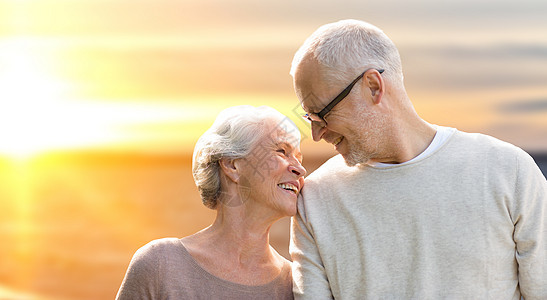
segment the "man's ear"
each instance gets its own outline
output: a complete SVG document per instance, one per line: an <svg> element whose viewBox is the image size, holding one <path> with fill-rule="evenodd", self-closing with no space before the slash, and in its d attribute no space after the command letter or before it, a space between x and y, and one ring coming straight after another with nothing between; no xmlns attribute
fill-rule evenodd
<svg viewBox="0 0 547 300"><path fill-rule="evenodd" d="M365 74L364 82L369 90L371 94L372 98L374 104L379 104L384 93L384 89L385 87L383 79L379 72L375 70L371 71L373 72L367 72L367 74Z"/></svg>
<svg viewBox="0 0 547 300"><path fill-rule="evenodd" d="M233 182L238 183L239 179L239 172L236 166L235 161L234 159L225 158L221 158L219 162L220 167L222 171L226 176L228 178L233 181Z"/></svg>

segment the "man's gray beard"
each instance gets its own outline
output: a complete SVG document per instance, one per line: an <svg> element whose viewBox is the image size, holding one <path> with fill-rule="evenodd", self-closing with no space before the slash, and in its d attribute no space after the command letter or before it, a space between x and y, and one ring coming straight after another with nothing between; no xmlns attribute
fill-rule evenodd
<svg viewBox="0 0 547 300"><path fill-rule="evenodd" d="M361 134L358 134L352 137L353 143L348 143L348 149L347 154L344 158L346 165L352 167L361 164L366 164L372 158L377 156L380 152L380 146L382 142L379 138L381 137L384 130L388 127L386 118L377 113L367 112L362 114L359 118L365 120L371 124L376 124L373 126L368 125L370 129L366 131L361 131Z"/></svg>
<svg viewBox="0 0 547 300"><path fill-rule="evenodd" d="M360 145L350 144L348 144L348 153L345 157L344 155L343 157L347 166L352 167L357 165L358 164L363 164L369 161L370 159L370 155L368 155L363 151L363 147L360 147Z"/></svg>

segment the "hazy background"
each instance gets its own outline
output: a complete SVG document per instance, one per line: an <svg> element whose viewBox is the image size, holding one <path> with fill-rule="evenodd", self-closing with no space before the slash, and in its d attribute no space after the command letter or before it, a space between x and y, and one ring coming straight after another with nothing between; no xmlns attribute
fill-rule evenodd
<svg viewBox="0 0 547 300"><path fill-rule="evenodd" d="M547 2L538 0L508 1L394 1L337 1L163 0L0 0L0 299L113 299L134 251L153 238L188 235L208 225L215 214L201 205L190 174L191 152L197 139L210 125L220 110L238 104L269 105L283 112L301 127L304 137L302 152L309 172L334 153L329 145L310 142L306 124L299 119L300 111L288 72L293 54L308 35L322 24L348 18L363 19L380 27L394 40L402 56L407 90L419 114L430 123L455 127L461 130L486 133L515 144L532 153L540 162L547 150ZM287 222L286 218L273 229L272 242L286 256Z"/></svg>

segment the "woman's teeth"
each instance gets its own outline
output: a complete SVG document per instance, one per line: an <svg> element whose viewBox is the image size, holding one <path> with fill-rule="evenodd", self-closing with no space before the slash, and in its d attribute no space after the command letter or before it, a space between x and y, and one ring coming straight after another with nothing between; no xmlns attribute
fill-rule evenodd
<svg viewBox="0 0 547 300"><path fill-rule="evenodd" d="M289 190L295 192L293 193L298 193L298 188L295 186L291 184L278 184L278 186L286 190Z"/></svg>

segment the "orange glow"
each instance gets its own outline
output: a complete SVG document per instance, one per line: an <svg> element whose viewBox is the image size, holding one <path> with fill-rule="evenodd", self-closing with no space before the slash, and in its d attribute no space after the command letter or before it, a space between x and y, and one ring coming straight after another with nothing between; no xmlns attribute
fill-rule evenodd
<svg viewBox="0 0 547 300"><path fill-rule="evenodd" d="M75 106L62 98L68 87L67 83L56 77L48 68L48 63L53 63L45 60L44 55L40 56L32 51L30 40L23 38L14 38L3 42L0 52L0 56L2 68L0 72L0 126L0 153L17 158L24 158L43 151L59 147L78 146L96 138L93 131L97 122L90 119L86 119L84 114L77 114L84 108Z"/></svg>
<svg viewBox="0 0 547 300"><path fill-rule="evenodd" d="M0 154L19 160L26 159L38 154L52 150L64 150L121 144L133 139L130 130L124 130L125 127L140 126L163 119L173 119L179 115L172 116L175 109L148 105L115 103L103 101L87 101L70 99L74 84L67 79L60 78L53 70L61 65L53 56L33 50L34 42L31 38L7 38L1 43L0 54L0 105Z"/></svg>
<svg viewBox="0 0 547 300"><path fill-rule="evenodd" d="M313 142L295 94L289 72L293 53L319 25L342 18L363 18L383 28L401 51L408 91L419 115L429 122L492 135L537 152L547 151L547 109L539 104L537 112L511 108L513 104L547 100L547 76L544 4L540 0L507 1L494 5L481 1L456 1L438 6L435 1L348 1L345 5L325 0L306 3L301 1L187 0L0 0L0 299L113 299L133 253L145 243L155 238L187 236L211 224L215 213L202 205L192 177L191 155L196 139L210 126L221 109L237 105L269 105L291 118L303 132L302 153L309 174L335 152L331 144ZM288 254L288 219L276 236L272 230L271 241L280 253Z"/></svg>

